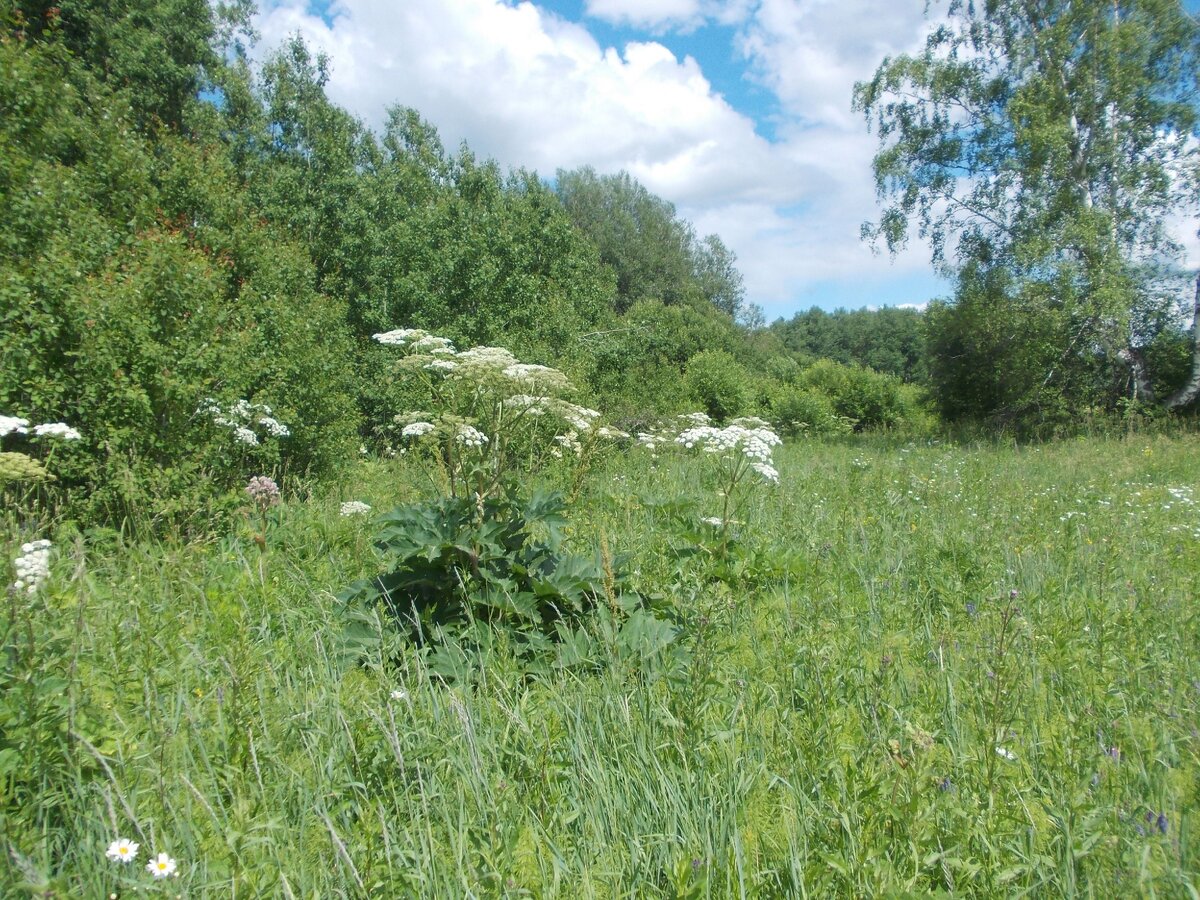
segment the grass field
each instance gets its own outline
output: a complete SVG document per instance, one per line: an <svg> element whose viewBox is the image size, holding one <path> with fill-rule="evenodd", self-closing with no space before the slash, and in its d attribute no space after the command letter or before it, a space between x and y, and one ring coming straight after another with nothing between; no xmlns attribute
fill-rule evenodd
<svg viewBox="0 0 1200 900"><path fill-rule="evenodd" d="M7 854L0 893L15 896L19 883L50 896L327 897L476 897L989 896L1200 897L1200 445L1195 438L1142 437L1023 447L966 447L871 440L789 444L776 454L782 484L753 490L733 554L719 566L689 536L680 519L721 513L694 460L617 457L591 471L571 509L571 542L627 554L637 585L672 606L680 623L681 662L639 665L622 656L593 669L527 677L501 645L487 657L475 684L447 686L384 625L365 657L352 654L336 592L376 569L369 519L339 516L339 501L361 499L379 512L421 493L421 481L401 461L362 461L337 494L289 501L274 511L263 556L244 522L219 539L187 544L131 541L111 532L49 534L57 545L50 582L34 598L8 594L0 747ZM143 863L163 851L178 861L178 877L153 880ZM131 865L105 859L105 848L122 836L142 845ZM32 536L9 527L9 558Z"/></svg>

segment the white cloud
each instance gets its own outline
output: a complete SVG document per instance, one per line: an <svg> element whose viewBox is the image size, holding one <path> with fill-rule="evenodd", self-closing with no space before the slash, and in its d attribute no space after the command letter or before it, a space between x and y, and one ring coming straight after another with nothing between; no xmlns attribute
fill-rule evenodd
<svg viewBox="0 0 1200 900"><path fill-rule="evenodd" d="M627 171L654 192L676 204L702 234L716 232L738 255L750 299L765 306L770 317L788 311L813 281L878 279L928 270L928 254L918 247L895 262L874 254L858 240L859 224L877 214L869 166L875 145L863 122L849 111L852 81L869 76L884 55L917 47L924 32L918 4L819 0L761 0L751 12L749 0L587 0L590 15L652 27L684 27L702 20L740 21L741 46L757 78L778 95L783 113L770 141L717 93L693 58L678 58L658 41L631 42L620 48L602 47L584 26L564 20L531 3L490 0L336 0L326 21L301 0L286 0L266 7L256 21L269 49L296 32L331 59L330 97L375 127L382 124L387 106L412 106L437 127L448 148L465 140L478 155L552 175L556 169L591 165L602 172Z"/></svg>
<svg viewBox="0 0 1200 900"><path fill-rule="evenodd" d="M656 31L671 30L689 31L708 21L729 25L744 21L752 6L754 0L585 0L586 15L617 25L624 25Z"/></svg>

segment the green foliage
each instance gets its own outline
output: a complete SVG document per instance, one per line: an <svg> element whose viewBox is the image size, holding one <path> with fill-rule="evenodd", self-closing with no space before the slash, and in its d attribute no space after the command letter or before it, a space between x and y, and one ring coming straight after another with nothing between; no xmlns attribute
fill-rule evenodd
<svg viewBox="0 0 1200 900"><path fill-rule="evenodd" d="M821 360L808 367L798 376L797 385L801 392L805 390L825 395L838 418L852 421L856 429L887 428L900 425L910 420L920 422L920 390L904 384L897 378L872 371L866 368L845 366L830 360ZM830 426L835 431L839 429L835 426Z"/></svg>
<svg viewBox="0 0 1200 900"><path fill-rule="evenodd" d="M877 127L881 145L874 162L876 186L885 207L879 223L864 225L864 234L898 250L914 225L932 244L934 263L959 280L956 300L973 306L959 320L944 313L930 320L930 342L942 406L949 410L1042 421L1048 408L1061 418L1083 405L1109 405L1133 390L1148 400L1156 382L1174 388L1143 365L1147 309L1172 310L1183 294L1168 296L1156 286L1164 261L1178 260L1179 251L1166 230L1171 217L1195 210L1200 128L1200 27L1177 0L1134 0L1109 4L1054 1L1035 6L1008 0L984 4L955 0L921 56L901 56L883 61L872 80L856 86L854 105ZM945 393L971 385L946 371L974 367L1010 372L1021 387L983 388L988 397ZM968 323L980 324L992 334L973 348ZM1187 392L1162 398L1172 407L1195 397Z"/></svg>
<svg viewBox="0 0 1200 900"><path fill-rule="evenodd" d="M855 420L838 414L832 398L821 391L784 384L772 387L767 400L767 413L771 420L776 423L783 434L790 436L848 434L854 430Z"/></svg>
<svg viewBox="0 0 1200 900"><path fill-rule="evenodd" d="M599 175L589 167L571 171L557 171L555 188L572 222L598 248L601 261L616 274L615 312L624 313L641 301L658 301L668 306L683 304L711 306L734 320L744 313L744 281L735 266L736 257L715 234L698 241L691 224L677 217L674 206L651 193L627 173Z"/></svg>
<svg viewBox="0 0 1200 900"><path fill-rule="evenodd" d="M405 506L381 517L375 543L391 570L371 580L351 586L343 595L349 601L370 603L382 600L390 616L420 644L431 643L436 649L430 665L448 677L463 676L480 664L479 654L504 639L529 671L543 670L551 659L575 663L587 657L578 644L589 639L577 630L604 604L610 621L624 620L642 606L643 600L630 588L628 574L601 553L582 555L566 551L563 538L566 506L562 494L535 492L525 501L509 496L479 501L462 497L445 497ZM566 640L565 646L556 652L554 642Z"/></svg>
<svg viewBox="0 0 1200 900"><path fill-rule="evenodd" d="M923 332L923 315L919 310L888 307L875 310L865 309L848 311L840 309L830 313L815 307L807 311L797 313L789 320L779 319L770 328L780 336L786 349L806 359L830 359L843 364L867 366L879 372L896 376L907 382L925 384L928 378L927 363Z"/></svg>
<svg viewBox="0 0 1200 900"><path fill-rule="evenodd" d="M365 460L327 494L275 508L265 579L253 543L235 532L188 543L124 539L108 530L61 538L44 595L5 605L2 709L4 842L0 894L99 897L147 890L146 855L165 851L180 862L172 896L316 896L603 895L820 896L1009 895L1186 896L1200 873L1191 849L1197 785L1197 643L1195 507L1176 499L1199 481L1195 437L1074 441L1030 447L912 443L871 435L778 447L779 488L749 493L738 586L710 577L702 555L675 552L691 542L652 496L684 506L710 497L699 457L613 458L572 508L562 551L607 539L658 614L686 654L661 678L605 632L606 592L588 622L555 642L542 671L527 673L521 645L496 630L477 677L452 684L375 610L361 610L357 665L347 664L341 611L328 589L381 570L362 520L340 518L337 500L355 496L381 509L413 498L417 475L409 460ZM103 854L118 836L142 843L137 863L122 867ZM5 559L26 537L5 531ZM549 541L544 528L524 543Z"/></svg>
<svg viewBox="0 0 1200 900"><path fill-rule="evenodd" d="M328 471L347 455L355 422L343 312L314 292L311 266L297 247L280 240L248 210L219 149L163 135L151 145L128 126L114 97L82 75L86 96L60 80L61 49L53 38L43 44L1 40L0 141L8 150L0 164L0 211L21 227L6 230L0 244L0 402L13 413L45 421L66 419L85 436L56 466L66 495L78 512L119 519L149 507L166 519L202 515L208 495L239 484L264 460L232 455L195 413L205 397L267 401L294 430L278 462L294 473Z"/></svg>
<svg viewBox="0 0 1200 900"><path fill-rule="evenodd" d="M720 350L705 350L688 359L685 375L685 384L690 397L709 417L718 422L723 422L748 413L752 401L746 370L731 353Z"/></svg>
<svg viewBox="0 0 1200 900"><path fill-rule="evenodd" d="M681 412L691 406L681 381L690 359L704 352L733 353L744 347L744 339L729 319L715 309L682 305L670 306L658 301L644 301L634 305L613 327L587 339L592 366L586 377L593 391L614 416L632 417Z"/></svg>

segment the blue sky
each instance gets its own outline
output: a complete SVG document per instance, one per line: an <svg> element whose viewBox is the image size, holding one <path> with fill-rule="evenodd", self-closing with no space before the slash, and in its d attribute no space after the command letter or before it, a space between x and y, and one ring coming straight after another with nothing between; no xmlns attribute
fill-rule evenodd
<svg viewBox="0 0 1200 900"><path fill-rule="evenodd" d="M852 85L870 76L885 55L918 50L930 28L922 0L265 0L257 21L265 51L297 32L331 59L330 96L372 126L380 125L390 104L411 105L438 128L447 147L465 140L477 154L552 177L557 169L590 165L602 172L627 171L692 221L700 234L716 233L736 252L750 301L761 304L770 320L815 305L825 308L920 304L949 290L930 270L928 248L918 240L895 258L874 252L858 239L861 223L878 215L869 168L877 141L850 108Z"/></svg>

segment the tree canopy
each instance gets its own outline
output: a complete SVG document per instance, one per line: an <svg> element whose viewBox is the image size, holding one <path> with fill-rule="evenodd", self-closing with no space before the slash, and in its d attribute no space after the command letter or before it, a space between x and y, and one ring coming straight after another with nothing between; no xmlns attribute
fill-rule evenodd
<svg viewBox="0 0 1200 900"><path fill-rule="evenodd" d="M885 59L871 80L856 86L854 104L878 130L880 146L873 165L884 214L863 233L897 251L913 231L930 242L934 263L958 279L957 300L930 321L942 328L980 332L978 340L954 343L955 350L987 357L1007 354L1018 340L1030 375L1019 390L1000 390L979 413L1111 400L1114 383L1147 395L1153 388L1145 351L1173 320L1161 314L1163 302L1180 302L1185 287L1177 277L1173 292L1161 290L1177 272L1178 248L1166 226L1176 216L1195 218L1200 200L1198 105L1200 94L1200 29L1177 0L1117 0L1111 3L1080 3L1073 0L952 0L945 23L932 33L922 54ZM934 358L935 380L944 396L963 387L941 358ZM959 327L956 316L968 317L975 325Z"/></svg>

